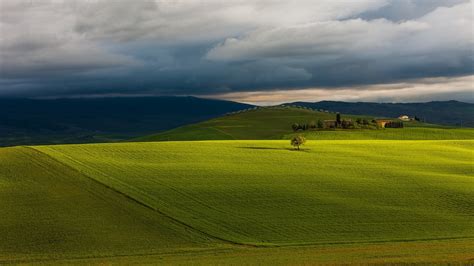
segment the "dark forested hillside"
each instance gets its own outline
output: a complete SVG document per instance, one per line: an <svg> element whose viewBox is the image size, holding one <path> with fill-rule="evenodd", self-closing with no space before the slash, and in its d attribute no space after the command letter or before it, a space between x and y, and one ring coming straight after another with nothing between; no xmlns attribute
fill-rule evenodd
<svg viewBox="0 0 474 266"><path fill-rule="evenodd" d="M250 105L227 101L214 100L191 97L138 97L134 98L57 99L40 100L36 99L0 99L0 146L28 144L66 143L93 142L125 139L131 137L153 133L187 124L201 121L235 111L250 107Z"/></svg>
<svg viewBox="0 0 474 266"><path fill-rule="evenodd" d="M344 113L355 114L359 114L388 117L396 117L403 115L416 116L428 123L441 124L455 126L474 127L474 104L455 101L436 101L424 103L382 103L360 102L348 102L326 101L312 103L308 102L296 102L291 104L317 109L321 109Z"/></svg>

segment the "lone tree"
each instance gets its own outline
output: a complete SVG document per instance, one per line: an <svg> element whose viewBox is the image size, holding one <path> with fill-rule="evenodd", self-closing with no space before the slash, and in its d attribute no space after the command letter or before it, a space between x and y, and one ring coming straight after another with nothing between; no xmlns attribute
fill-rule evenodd
<svg viewBox="0 0 474 266"><path fill-rule="evenodd" d="M295 147L296 148L298 149L296 150L300 150L300 146L304 144L306 141L306 139L301 135L296 135L298 136L294 136L291 140L291 145Z"/></svg>

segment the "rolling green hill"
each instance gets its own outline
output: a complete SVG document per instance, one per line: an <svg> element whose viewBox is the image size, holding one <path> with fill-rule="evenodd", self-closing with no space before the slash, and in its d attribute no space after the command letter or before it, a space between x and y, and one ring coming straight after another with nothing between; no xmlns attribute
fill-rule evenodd
<svg viewBox="0 0 474 266"><path fill-rule="evenodd" d="M385 262L413 262L468 261L474 251L473 195L474 185L472 172L473 140L425 141L369 140L310 141L300 152L289 149L288 141L221 141L98 144L0 148L0 236L0 262L27 262L60 260L69 263L100 263L111 261L126 263L150 262L243 263Z"/></svg>
<svg viewBox="0 0 474 266"><path fill-rule="evenodd" d="M336 114L316 111L309 109L290 107L266 107L235 113L195 124L188 125L160 133L133 139L137 141L171 141L194 140L246 140L267 139L271 140L284 139L289 139L294 133L291 128L292 123L302 124L324 120L335 119ZM414 140L419 139L433 140L440 139L474 139L474 129L470 128L457 129L450 127L412 121L405 123L405 129L357 130L309 130L297 133L306 135L309 139L325 139L332 140L336 139L345 140L383 139L404 140L410 139ZM354 119L361 118L370 120L374 117L341 114L343 119Z"/></svg>
<svg viewBox="0 0 474 266"><path fill-rule="evenodd" d="M168 131L135 139L137 141L152 141L175 140L229 140L233 139L240 140L263 139L281 139L283 136L292 132L291 125L295 123L304 124L312 121L334 119L336 115L333 113L320 112L309 109L289 107L263 107L231 114L199 123L176 128ZM355 118L364 116L343 115L344 118Z"/></svg>

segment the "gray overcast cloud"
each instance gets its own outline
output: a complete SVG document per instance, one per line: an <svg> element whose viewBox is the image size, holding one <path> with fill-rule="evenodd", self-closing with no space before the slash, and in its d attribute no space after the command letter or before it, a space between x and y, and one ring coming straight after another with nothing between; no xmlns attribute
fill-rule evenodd
<svg viewBox="0 0 474 266"><path fill-rule="evenodd" d="M415 98L426 99L456 99L474 102L472 80L474 65L473 1L459 0L380 0L222 1L202 0L191 1L61 0L0 0L0 96L28 97L98 95L204 95L208 96L233 95L233 99L245 98L248 103L253 101L247 97L254 92L262 95L273 91L283 95L290 90L314 97L306 100L323 100L312 93L301 93L308 89L326 97L332 93L357 93L357 100L380 99L387 94L387 87L407 94L406 99L401 96L396 99L402 101ZM422 81L440 79L444 80L437 87ZM463 86L459 86L459 77L464 81ZM341 96L328 98L353 99Z"/></svg>

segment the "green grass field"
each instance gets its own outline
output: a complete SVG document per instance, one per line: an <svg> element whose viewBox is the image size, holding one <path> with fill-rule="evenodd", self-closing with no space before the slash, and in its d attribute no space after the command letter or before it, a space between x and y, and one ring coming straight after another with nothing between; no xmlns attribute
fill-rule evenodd
<svg viewBox="0 0 474 266"><path fill-rule="evenodd" d="M133 141L150 141L217 140L247 140L264 139L269 140L288 139L295 134L290 127L294 123L305 124L322 120L334 120L336 115L333 113L319 112L307 109L288 107L272 107L270 108L262 108L225 116L199 123L185 126L156 134L138 138ZM367 140L371 139L392 140L415 140L474 139L474 128L456 128L410 121L405 123L405 129L384 129L324 130L308 130L297 134L303 134L309 139L342 140ZM358 118L372 120L372 117L341 114L343 119L350 119L354 121Z"/></svg>
<svg viewBox="0 0 474 266"><path fill-rule="evenodd" d="M26 147L0 148L0 209L1 213L0 226L0 264L11 261L17 262L41 261L42 259L111 256L115 254L137 254L180 249L193 249L204 246L208 238L188 230L165 216L155 213L150 213L149 209L86 177L67 165L60 163L47 155Z"/></svg>
<svg viewBox="0 0 474 266"><path fill-rule="evenodd" d="M289 149L288 141L224 141L133 143L45 146L6 148L0 149L0 209L3 214L0 220L0 262L62 261L68 263L139 262L239 263L394 262L436 262L449 261L468 262L474 253L473 140L402 141L398 140L329 140L309 141L302 152Z"/></svg>

